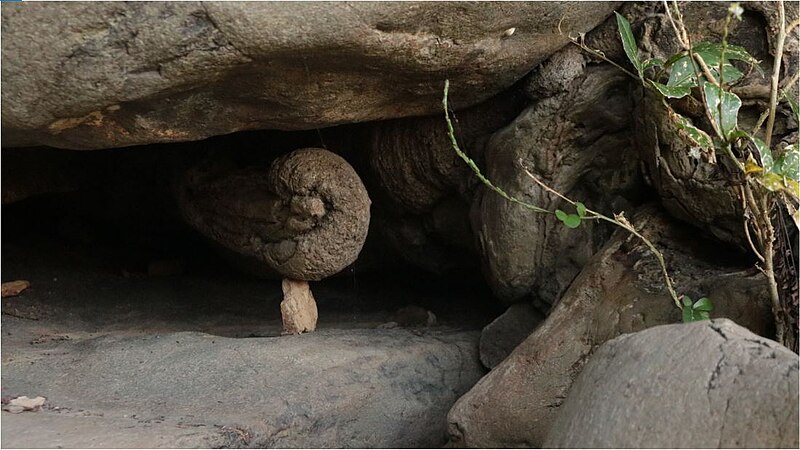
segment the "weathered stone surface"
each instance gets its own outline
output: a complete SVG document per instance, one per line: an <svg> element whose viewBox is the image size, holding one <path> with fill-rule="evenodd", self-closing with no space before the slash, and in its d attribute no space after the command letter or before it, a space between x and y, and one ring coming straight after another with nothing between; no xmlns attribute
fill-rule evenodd
<svg viewBox="0 0 800 450"><path fill-rule="evenodd" d="M658 263L643 243L623 230L618 230L611 239L590 261L541 325L500 364L454 405L448 417L451 438L455 444L473 447L541 446L558 410L575 378L598 345L614 337L658 325L680 322L682 316L666 291ZM735 255L727 255L720 245L700 235L697 230L670 219L655 208L646 207L631 220L640 232L649 238L663 251L677 290L695 299L707 295L714 303L713 318L729 318L759 334L769 336L774 333L765 279L759 273L736 266L720 267L720 260L736 261Z"/></svg>
<svg viewBox="0 0 800 450"><path fill-rule="evenodd" d="M609 213L627 208L642 195L638 156L630 139L630 103L628 99L628 81L624 74L610 66L584 65L584 56L567 47L543 65L527 83L529 95L536 93L543 97L519 115L511 124L494 134L486 147L484 158L487 177L510 194L529 203L551 210L573 208L539 186L525 174L524 167L554 189L597 210ZM508 201L481 185L473 201L472 225L477 236L484 272L497 297L510 303L532 294L544 304L554 304L583 266L609 236L608 227L593 220L574 230L568 229L552 215L536 213Z"/></svg>
<svg viewBox="0 0 800 450"><path fill-rule="evenodd" d="M481 362L488 368L493 368L505 359L520 343L524 341L539 324L544 320L545 316L529 303L524 302L512 305L501 315L483 329L480 337L479 348Z"/></svg>
<svg viewBox="0 0 800 450"><path fill-rule="evenodd" d="M27 4L3 5L2 125L5 146L31 145L37 143L66 148L86 149L125 146L145 143L195 140L244 129L307 129L362 121L438 113L443 79L451 78L456 108L476 104L508 87L569 41L557 28L574 33L587 31L605 19L617 4L613 2L505 3L457 3L447 4L409 3L304 3L154 2L150 3L89 3L42 5ZM504 32L515 27L512 36Z"/></svg>
<svg viewBox="0 0 800 450"><path fill-rule="evenodd" d="M311 332L316 330L318 315L318 311L316 303L307 281L303 281L284 279L282 281L282 289L284 298L280 305L283 325L283 333L288 334L301 334L305 332Z"/></svg>
<svg viewBox="0 0 800 450"><path fill-rule="evenodd" d="M597 350L573 385L543 446L549 448L797 448L800 443L798 436L798 355L775 342L758 336L728 320L719 320L662 326L619 337L605 343Z"/></svg>
<svg viewBox="0 0 800 450"><path fill-rule="evenodd" d="M237 168L225 160L206 160L187 170L180 181L177 190L178 204L186 221L204 235L229 250L258 261L285 277L301 280L318 280L337 273L356 260L367 236L370 217L370 201L363 183L350 165L340 156L323 149L307 148L294 151L275 160L269 168L257 167Z"/></svg>
<svg viewBox="0 0 800 450"><path fill-rule="evenodd" d="M477 272L479 265L474 235L470 222L470 204L478 181L453 149L442 113L437 116L399 119L377 123L371 126L369 142L369 170L374 179L369 191L376 199L376 222L382 236L408 261L428 271L439 274L470 270ZM460 147L473 158L481 161L486 143L494 132L510 123L524 107L526 100L516 88L457 113L456 132Z"/></svg>
<svg viewBox="0 0 800 450"><path fill-rule="evenodd" d="M48 399L43 412L36 413L41 423L48 424L50 432L29 433L30 420L3 413L3 447L68 447L115 446L99 436L117 436L121 442L158 443L167 447L248 446L258 448L281 447L440 447L446 438L444 417L450 405L484 373L477 357L477 333L432 331L421 336L405 330L372 330L324 330L308 335L271 338L235 339L190 332L143 336L108 336L55 343L47 358L5 358L3 364L3 394L42 395ZM186 428L196 431L187 437Z"/></svg>

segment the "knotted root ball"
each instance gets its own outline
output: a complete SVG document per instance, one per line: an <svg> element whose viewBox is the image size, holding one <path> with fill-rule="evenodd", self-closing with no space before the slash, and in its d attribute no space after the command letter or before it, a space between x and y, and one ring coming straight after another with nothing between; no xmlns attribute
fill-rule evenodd
<svg viewBox="0 0 800 450"><path fill-rule="evenodd" d="M300 280L319 280L337 273L355 261L366 239L370 218L370 200L362 181L351 166L341 157L326 150L315 148L304 148L279 157L269 167L233 168L223 160L207 160L187 170L180 179L177 191L178 203L184 219L199 232L228 250L258 261L283 277Z"/></svg>

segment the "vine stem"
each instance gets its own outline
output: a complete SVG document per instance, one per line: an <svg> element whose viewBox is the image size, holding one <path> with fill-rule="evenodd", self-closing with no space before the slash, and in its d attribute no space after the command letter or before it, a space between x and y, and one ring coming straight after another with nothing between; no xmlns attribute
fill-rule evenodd
<svg viewBox="0 0 800 450"><path fill-rule="evenodd" d="M591 214L585 219L599 219L613 224L624 229L638 238L646 245L655 256L659 263L662 274L668 291L673 301L679 309L683 309L680 301L680 297L675 290L667 269L665 259L663 255L650 240L636 230L632 224L621 215L614 218L608 217L596 211L586 208L586 213ZM547 185L530 172L527 167L523 167L526 175L542 188L569 203L575 206L576 202L570 199Z"/></svg>
<svg viewBox="0 0 800 450"><path fill-rule="evenodd" d="M774 59L773 70L771 81L771 85L769 109L769 114L766 127L765 143L768 149L771 147L771 142L775 119L777 104L778 85L780 80L780 73L784 44L786 35L785 12L783 0L778 0L779 28Z"/></svg>
<svg viewBox="0 0 800 450"><path fill-rule="evenodd" d="M445 80L444 93L442 104L445 112L445 119L447 124L449 137L453 148L459 157L466 163L479 179L482 183L507 200L520 205L536 213L553 214L551 211L531 204L518 199L508 194L502 189L494 184L487 178L483 175L481 171L474 162L466 153L461 150L456 139L453 125L449 115L448 99L449 89L449 80Z"/></svg>

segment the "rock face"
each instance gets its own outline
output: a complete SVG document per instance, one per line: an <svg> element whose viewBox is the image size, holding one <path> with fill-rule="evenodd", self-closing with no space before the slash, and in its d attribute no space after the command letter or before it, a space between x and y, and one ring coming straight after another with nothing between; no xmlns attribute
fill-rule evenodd
<svg viewBox="0 0 800 450"><path fill-rule="evenodd" d="M363 183L350 165L342 157L323 149L306 148L294 151L275 160L269 168L250 167L241 169L228 167L221 161L205 161L188 170L179 182L177 190L178 204L186 221L203 234L230 251L261 262L284 277L300 280L318 280L337 273L356 260L367 236L370 216L370 201Z"/></svg>
<svg viewBox="0 0 800 450"><path fill-rule="evenodd" d="M619 337L603 344L574 383L544 444L548 448L796 448L800 443L798 436L798 356L776 342L762 338L728 320L720 320L663 326Z"/></svg>
<svg viewBox="0 0 800 450"><path fill-rule="evenodd" d="M588 65L579 50L569 47L553 56L527 82L525 91L540 98L517 117L511 124L494 134L487 144L484 158L487 177L511 195L546 209L568 209L559 198L541 188L525 174L525 167L551 187L572 198L601 211L618 211L628 208L641 194L638 160L629 132L631 110L628 98L628 81L622 73L608 66ZM472 226L476 234L484 273L497 297L508 302L518 301L532 293L536 301L548 305L555 302L609 235L608 227L592 222L575 230L568 229L552 215L536 213L509 202L481 185L472 203Z"/></svg>
<svg viewBox="0 0 800 450"><path fill-rule="evenodd" d="M372 330L326 330L307 335L272 338L235 339L190 332L131 337L103 337L60 344L59 351L30 365L26 358L3 362L4 393L36 393L47 398L45 410L38 415L36 427L45 422L52 431L33 434L25 431L31 424L24 414L11 417L3 412L3 447L57 447L114 446L127 441L137 446L152 442L168 447L243 447L260 448L287 447L436 448L444 444L446 438L444 417L449 406L484 373L476 354L476 332L432 332L423 337L406 330ZM63 432L84 427L89 433ZM103 441L102 436L113 436L115 441Z"/></svg>
<svg viewBox="0 0 800 450"><path fill-rule="evenodd" d="M474 234L470 221L470 204L478 181L453 149L442 114L430 117L407 118L381 122L372 125L369 138L369 170L375 179L369 190L376 199L376 221L381 234L406 260L433 273L444 273L468 270L477 271L479 261ZM510 123L524 107L526 100L518 90L512 89L485 102L457 113L456 131L460 146L473 158L481 159L487 142L493 133Z"/></svg>
<svg viewBox="0 0 800 450"><path fill-rule="evenodd" d="M451 439L455 445L474 447L498 447L541 446L573 381L597 346L614 337L659 325L680 322L680 313L665 290L658 264L645 245L623 230L618 230L611 239L590 261L543 323L501 363L455 404L448 417ZM693 298L708 296L714 303L712 318L727 317L761 335L774 334L765 280L760 274L742 272L738 267L719 267L719 260L728 258L718 245L699 235L696 230L671 220L655 208L645 207L632 221L643 235L648 236L664 253L677 289Z"/></svg>
<svg viewBox="0 0 800 450"><path fill-rule="evenodd" d="M524 341L539 324L544 320L545 316L529 303L518 303L511 306L501 315L482 330L479 344L480 358L482 363L488 368L493 368L505 359L520 343Z"/></svg>
<svg viewBox="0 0 800 450"><path fill-rule="evenodd" d="M286 279L282 279L282 289L284 298L280 305L283 325L283 333L288 334L301 334L305 332L312 332L317 328L318 314L318 309L314 298L309 286L308 282Z"/></svg>
<svg viewBox="0 0 800 450"><path fill-rule="evenodd" d="M508 87L567 42L567 33L586 32L610 15L617 3L607 2L429 4L425 3L304 3L157 2L120 4L3 5L2 129L6 146L42 144L65 148L90 149L116 147L147 143L195 140L245 129L306 129L379 119L432 114L439 111L443 79L451 78L456 108L476 104Z"/></svg>

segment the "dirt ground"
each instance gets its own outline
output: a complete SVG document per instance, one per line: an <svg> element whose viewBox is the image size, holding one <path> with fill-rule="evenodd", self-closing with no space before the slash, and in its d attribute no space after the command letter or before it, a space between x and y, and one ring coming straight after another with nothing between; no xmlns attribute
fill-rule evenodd
<svg viewBox="0 0 800 450"><path fill-rule="evenodd" d="M231 269L201 241L191 236L164 235L145 243L94 237L84 223L26 214L22 208L3 208L2 281L27 280L31 286L18 296L2 298L2 403L21 395L48 397L40 412L2 413L2 447L98 447L429 446L444 445L444 417L451 404L484 374L477 357L478 330L499 313L482 281L469 278L434 279L420 273L367 274L351 273L311 285L321 311L318 332L296 337L280 337L280 281L254 278ZM405 323L397 327L384 325L398 320L397 309L412 305L434 312L437 324ZM268 387L274 395L263 395Z"/></svg>

